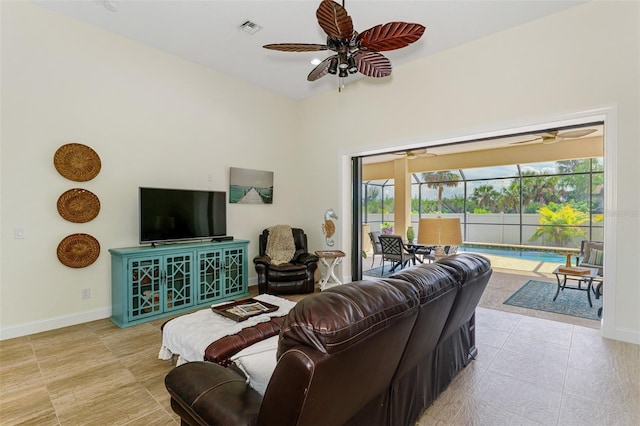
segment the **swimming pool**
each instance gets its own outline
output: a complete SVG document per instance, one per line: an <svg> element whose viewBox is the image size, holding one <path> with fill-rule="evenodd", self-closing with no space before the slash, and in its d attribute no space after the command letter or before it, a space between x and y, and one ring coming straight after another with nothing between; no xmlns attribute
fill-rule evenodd
<svg viewBox="0 0 640 426"><path fill-rule="evenodd" d="M518 258L542 262L547 262L566 263L566 256L550 251L545 251L526 248L504 247L477 245L469 245L471 244L459 247L459 252L464 252L464 251L488 254Z"/></svg>

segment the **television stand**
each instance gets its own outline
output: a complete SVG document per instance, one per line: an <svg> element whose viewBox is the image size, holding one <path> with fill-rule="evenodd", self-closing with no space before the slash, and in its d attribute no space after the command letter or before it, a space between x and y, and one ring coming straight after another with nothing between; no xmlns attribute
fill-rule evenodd
<svg viewBox="0 0 640 426"><path fill-rule="evenodd" d="M224 301L248 296L248 276L247 251L249 240L238 240L223 242L196 242L190 243L158 245L154 248L147 246L108 249L111 255L112 301L112 312L111 321L120 327L126 327L169 316L173 316Z"/></svg>

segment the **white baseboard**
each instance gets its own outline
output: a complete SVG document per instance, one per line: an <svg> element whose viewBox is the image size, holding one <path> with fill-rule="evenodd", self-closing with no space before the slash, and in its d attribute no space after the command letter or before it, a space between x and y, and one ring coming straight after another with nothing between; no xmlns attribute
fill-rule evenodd
<svg viewBox="0 0 640 426"><path fill-rule="evenodd" d="M625 342L636 344L640 344L640 333L635 330L624 329L616 328L613 336L609 337L610 336L602 336L604 337Z"/></svg>
<svg viewBox="0 0 640 426"><path fill-rule="evenodd" d="M0 328L0 340L4 340L28 335L65 327L111 317L111 306L91 311L82 312L77 314L70 315L32 322L20 325Z"/></svg>
<svg viewBox="0 0 640 426"><path fill-rule="evenodd" d="M15 326L3 327L0 328L0 340L4 340L28 335L65 327L107 318L111 316L112 310L110 306L108 307L86 312L38 321ZM249 286L257 286L257 277L248 283Z"/></svg>

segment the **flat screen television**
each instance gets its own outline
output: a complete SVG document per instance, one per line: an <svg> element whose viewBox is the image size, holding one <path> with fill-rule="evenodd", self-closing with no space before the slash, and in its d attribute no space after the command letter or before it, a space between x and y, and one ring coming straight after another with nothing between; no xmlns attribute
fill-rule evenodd
<svg viewBox="0 0 640 426"><path fill-rule="evenodd" d="M140 243L151 243L172 242L188 240L213 240L217 238L226 236L226 191L214 191L139 187L139 193Z"/></svg>

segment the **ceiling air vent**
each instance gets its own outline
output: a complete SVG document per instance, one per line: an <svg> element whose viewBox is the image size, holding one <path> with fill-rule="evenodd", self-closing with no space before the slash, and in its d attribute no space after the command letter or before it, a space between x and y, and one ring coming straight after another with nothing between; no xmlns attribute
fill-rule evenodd
<svg viewBox="0 0 640 426"><path fill-rule="evenodd" d="M255 34L257 32L262 28L261 26L248 20L239 26L245 32L251 35Z"/></svg>

